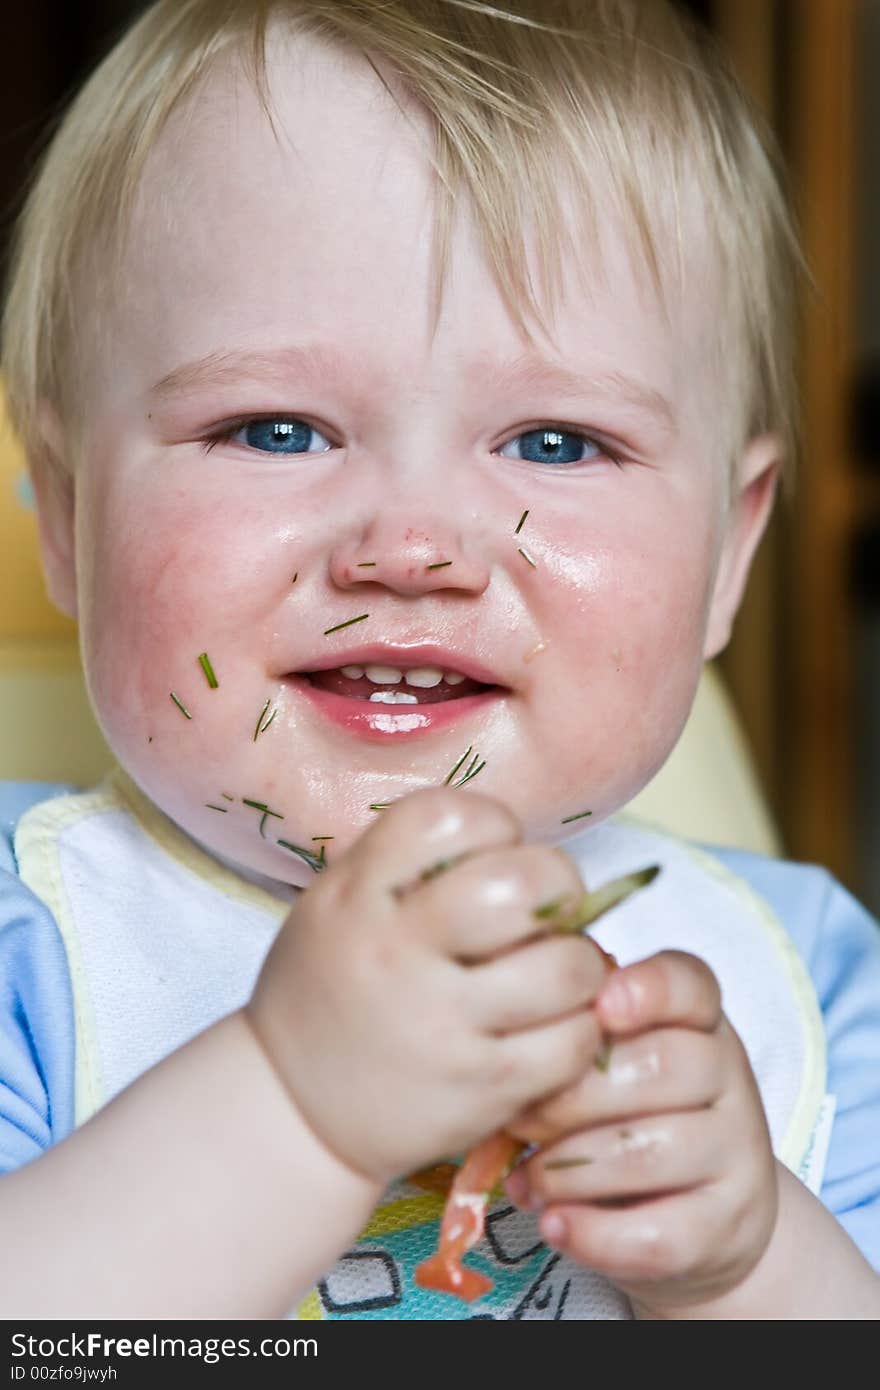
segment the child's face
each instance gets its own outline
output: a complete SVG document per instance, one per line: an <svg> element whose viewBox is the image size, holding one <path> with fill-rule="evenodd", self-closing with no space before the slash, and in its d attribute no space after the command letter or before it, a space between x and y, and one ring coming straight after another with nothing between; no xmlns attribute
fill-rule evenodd
<svg viewBox="0 0 880 1390"><path fill-rule="evenodd" d="M414 135L365 65L310 46L275 58L272 73L281 139L277 143L250 87L218 74L189 119L177 121L149 172L127 276L89 394L85 447L76 479L75 574L62 560L64 519L43 526L54 594L79 614L89 689L111 748L148 795L195 838L244 865L290 883L309 884L313 871L275 842L280 837L314 851L313 836L330 835L328 862L376 818L369 806L443 781L468 748L486 764L469 785L509 803L532 839L560 839L589 823L561 821L589 808L594 823L629 800L664 762L685 723L704 659L723 645L773 489L756 483L724 522L722 465L716 456L718 392L705 367L711 312L702 282L669 322L634 280L617 225L605 223L607 284L593 273L589 294L572 274L545 357L583 382L576 393L537 378L504 381L505 364L531 352L507 315L465 221L460 222L438 334L430 338L431 173ZM475 658L505 690L475 702L444 704L445 723L427 723L434 706L347 701L364 719L354 728L332 720L293 674L347 663L361 645L438 645L453 654L440 667ZM257 414L263 424L207 450L210 437ZM272 420L299 422L271 452ZM220 685L212 690L197 658L207 652ZM243 798L267 805L285 818L263 818Z"/></svg>

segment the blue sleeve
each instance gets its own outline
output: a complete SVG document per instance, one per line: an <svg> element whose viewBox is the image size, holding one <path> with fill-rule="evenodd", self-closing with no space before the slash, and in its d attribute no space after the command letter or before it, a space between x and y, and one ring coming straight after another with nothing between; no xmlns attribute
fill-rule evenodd
<svg viewBox="0 0 880 1390"><path fill-rule="evenodd" d="M47 907L18 879L11 837L19 815L29 805L66 789L37 784L3 784L0 788L0 1064L0 1174L18 1168L67 1135L74 1125L74 1068L75 1046L72 993L65 949L56 924Z"/></svg>
<svg viewBox="0 0 880 1390"><path fill-rule="evenodd" d="M824 1019L828 1054L828 1091L836 1097L836 1111L820 1197L876 1270L880 1268L880 925L828 872L815 866L785 863L742 852L709 850L748 881L771 904L809 968Z"/></svg>

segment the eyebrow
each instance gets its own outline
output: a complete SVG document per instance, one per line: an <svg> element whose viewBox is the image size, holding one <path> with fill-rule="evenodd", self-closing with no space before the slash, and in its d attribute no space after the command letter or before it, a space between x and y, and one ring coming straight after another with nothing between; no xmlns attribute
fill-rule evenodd
<svg viewBox="0 0 880 1390"><path fill-rule="evenodd" d="M463 369L468 378L477 377L485 394L514 389L544 390L566 400L582 400L588 396L609 397L652 417L671 432L676 428L676 417L670 402L656 389L616 369L600 373L578 372L529 353L501 363L486 355L470 358ZM289 384L291 378L315 377L322 379L351 372L351 366L331 347L320 344L305 346L287 346L276 350L217 351L176 367L153 386L150 395L156 403L166 403L200 389L233 386L244 378ZM357 363L356 375L364 376L365 363Z"/></svg>

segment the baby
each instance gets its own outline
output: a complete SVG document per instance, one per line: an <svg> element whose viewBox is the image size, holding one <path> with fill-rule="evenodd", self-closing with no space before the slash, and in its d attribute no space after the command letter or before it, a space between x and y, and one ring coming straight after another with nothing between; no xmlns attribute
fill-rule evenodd
<svg viewBox="0 0 880 1390"><path fill-rule="evenodd" d="M4 380L32 470L49 594L78 623L89 695L119 769L97 790L7 785L0 935L0 1128L3 1316L853 1318L880 1313L880 1089L869 1059L880 1038L880 944L871 918L822 870L685 844L617 814L664 764L686 721L704 662L724 648L793 434L792 339L798 255L770 159L724 66L674 9L637 0L275 0L159 0L96 71L57 133L23 215L4 322ZM490 1213L486 1240L468 1258L496 1287L473 1307L415 1285L413 1268L433 1250L444 1198L422 1173L502 1128L530 1145ZM551 905L656 862L660 876L605 917L595 933L619 970L588 940L554 932Z"/></svg>

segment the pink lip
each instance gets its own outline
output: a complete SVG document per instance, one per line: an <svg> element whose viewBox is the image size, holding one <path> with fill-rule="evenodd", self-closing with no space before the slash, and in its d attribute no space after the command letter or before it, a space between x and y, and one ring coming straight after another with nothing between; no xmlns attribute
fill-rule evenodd
<svg viewBox="0 0 880 1390"><path fill-rule="evenodd" d="M453 652L436 645L429 644L402 646L375 643L352 648L334 650L324 658L301 668L302 672L336 669L344 665L365 664L396 665L407 668L422 666L433 666L445 670L454 670L485 685L497 685L502 684L496 674L469 655Z"/></svg>
<svg viewBox="0 0 880 1390"><path fill-rule="evenodd" d="M294 675L286 678L287 682L311 701L321 714L348 731L372 741L382 742L390 739L411 738L444 728L471 714L484 712L508 692L495 688L473 695L431 704L392 706L349 698L325 691L312 685L306 678Z"/></svg>

